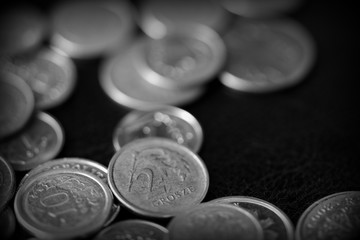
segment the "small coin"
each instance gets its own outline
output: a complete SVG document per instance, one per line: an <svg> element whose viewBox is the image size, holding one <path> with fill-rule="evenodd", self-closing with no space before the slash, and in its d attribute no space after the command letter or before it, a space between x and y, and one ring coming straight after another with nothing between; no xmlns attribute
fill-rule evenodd
<svg viewBox="0 0 360 240"><path fill-rule="evenodd" d="M33 112L34 108L34 96L30 88L22 79L15 75L9 72L4 71L0 71L0 139L7 137L12 134L18 131L27 123L31 116Z"/></svg>
<svg viewBox="0 0 360 240"><path fill-rule="evenodd" d="M61 126L56 119L44 112L39 112L32 120L24 131L21 132L17 135L3 143L0 149L0 151L11 164L16 171L24 171L29 170L44 162L54 158L61 150L64 142L64 134Z"/></svg>
<svg viewBox="0 0 360 240"><path fill-rule="evenodd" d="M332 239L350 240L360 239L360 191L349 191L347 192L342 192L333 194L325 197L317 201L307 208L300 218L297 224L295 236L296 240L309 240Z"/></svg>
<svg viewBox="0 0 360 240"><path fill-rule="evenodd" d="M160 225L152 222L141 220L128 220L119 222L113 224L105 229L95 236L94 240L131 239L139 239L163 240L166 233L168 233L168 230Z"/></svg>
<svg viewBox="0 0 360 240"><path fill-rule="evenodd" d="M62 54L50 49L44 49L34 54L34 53L25 56L21 56L10 58L3 60L0 67L5 70L13 73L19 76L26 81L33 91L35 98L35 107L39 109L48 109L59 105L69 98L74 89L76 80L76 71L75 66L72 60Z"/></svg>
<svg viewBox="0 0 360 240"><path fill-rule="evenodd" d="M136 139L148 137L163 137L174 141L189 148L194 152L198 152L201 146L203 139L203 132L201 126L195 117L185 110L178 108L169 106L148 111L133 111L126 115L117 125L113 137L113 144L116 151L120 150L122 146Z"/></svg>
<svg viewBox="0 0 360 240"><path fill-rule="evenodd" d="M112 195L107 185L98 178L88 172L71 169L58 169L40 173L20 187L15 197L14 206L16 216L19 222L22 226L36 237L42 239L68 239L87 235L100 229L108 218L113 200Z"/></svg>
<svg viewBox="0 0 360 240"><path fill-rule="evenodd" d="M221 5L216 1L201 0L184 2L177 0L151 0L142 5L141 4L140 17L140 22L139 24L143 31L149 36L153 38L162 38L171 30L180 27L184 24L201 24L209 27L218 32L223 32L226 28L227 24L229 23L230 17Z"/></svg>
<svg viewBox="0 0 360 240"><path fill-rule="evenodd" d="M15 231L16 225L16 221L15 216L12 209L10 207L6 207L3 211L0 211L0 230L1 228L0 235L0 239L2 240L6 240L11 239L11 238Z"/></svg>
<svg viewBox="0 0 360 240"><path fill-rule="evenodd" d="M71 57L78 58L89 58L115 51L122 47L126 46L132 37L135 26L132 7L127 1L122 1L107 0L103 1L71 1L63 2L55 8L52 15L53 25L53 34L51 42L56 47Z"/></svg>
<svg viewBox="0 0 360 240"><path fill-rule="evenodd" d="M212 80L224 65L226 56L226 49L223 41L219 35L210 28L203 25L187 24L168 31L167 35L160 39L153 40L148 38L140 44L135 50L136 59L135 64L143 78L151 83L160 87L171 89L184 89L199 86Z"/></svg>
<svg viewBox="0 0 360 240"><path fill-rule="evenodd" d="M221 82L226 86L232 89L242 91L260 93L278 90L295 85L302 81L314 63L315 51L313 40L306 30L299 24L288 19L267 20L267 21L241 19L235 24L233 28L224 38L229 54L229 59L227 68L220 78Z"/></svg>
<svg viewBox="0 0 360 240"><path fill-rule="evenodd" d="M255 217L245 210L241 208L226 204L204 203L180 214L174 217L171 221L168 226L169 233L165 239L168 240L186 240L190 239L203 240L232 240L236 239L253 240L257 239L258 240L263 239L263 231L259 223L255 218Z"/></svg>
<svg viewBox="0 0 360 240"><path fill-rule="evenodd" d="M200 157L187 148L167 139L161 138L146 138L136 140L126 145L119 151L114 156L109 164L109 184L114 194L122 204L136 213L147 216L163 218L173 216L191 207L199 204L205 196L209 185L209 176L205 165Z"/></svg>
<svg viewBox="0 0 360 240"><path fill-rule="evenodd" d="M15 174L11 165L0 156L0 212L4 209L6 205L13 196L15 191Z"/></svg>
<svg viewBox="0 0 360 240"><path fill-rule="evenodd" d="M131 48L122 54L120 54L104 63L100 72L100 83L105 92L111 99L125 107L141 110L148 110L160 107L166 105L184 105L193 101L204 93L205 89L201 87L183 90L173 90L161 88L145 81L134 66L133 56L134 50L140 45L137 43Z"/></svg>
<svg viewBox="0 0 360 240"><path fill-rule="evenodd" d="M252 197L238 196L233 196L229 197L225 197L212 200L211 202L218 203L225 203L233 205L244 209L251 213L255 218L259 221L264 233L264 240L290 240L294 239L294 229L292 224L290 220L286 214L281 210L272 204L264 200Z"/></svg>

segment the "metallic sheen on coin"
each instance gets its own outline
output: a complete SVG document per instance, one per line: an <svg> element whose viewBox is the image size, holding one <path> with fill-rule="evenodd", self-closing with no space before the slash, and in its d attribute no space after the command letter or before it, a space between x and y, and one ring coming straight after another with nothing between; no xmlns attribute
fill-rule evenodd
<svg viewBox="0 0 360 240"><path fill-rule="evenodd" d="M245 210L228 204L203 203L176 216L172 219L168 226L169 233L165 239L168 240L187 240L191 239L202 240L233 240L237 239L248 240L259 240L263 239L263 231L259 223L255 218L255 217Z"/></svg>
<svg viewBox="0 0 360 240"><path fill-rule="evenodd" d="M333 239L350 240L360 239L360 191L351 191L347 192L340 192L325 197L317 201L307 208L305 212L301 216L296 227L296 240L318 240Z"/></svg>
<svg viewBox="0 0 360 240"><path fill-rule="evenodd" d="M201 126L195 117L185 110L178 108L169 106L148 111L133 111L127 114L117 125L113 136L113 142L115 150L118 151L124 145L136 139L148 137L162 137L173 140L179 144L183 145L189 148L194 152L198 152L201 146L203 139L203 132Z"/></svg>
<svg viewBox="0 0 360 240"><path fill-rule="evenodd" d="M290 240L294 239L294 228L290 220L286 214L281 210L272 204L264 200L252 197L242 196L231 196L229 197L224 197L212 200L211 203L222 203L231 204L246 210L249 212L259 221L264 233L264 240Z"/></svg>
<svg viewBox="0 0 360 240"><path fill-rule="evenodd" d="M14 203L15 214L19 222L22 226L36 237L43 239L66 239L78 237L82 237L88 234L95 232L100 229L108 218L112 202L112 195L106 184L96 177L89 173L72 169L59 169L45 172L39 174L20 187L16 195Z"/></svg>
<svg viewBox="0 0 360 240"><path fill-rule="evenodd" d="M125 220L127 221L122 221L115 223L108 227L104 229L98 234L96 236L93 240L106 240L127 239L133 239L156 240L163 240L166 233L168 233L168 230L162 226L152 222L141 220Z"/></svg>
<svg viewBox="0 0 360 240"><path fill-rule="evenodd" d="M266 21L241 19L236 22L231 30L225 35L224 40L228 48L229 55L229 59L227 68L220 79L223 84L231 89L248 92L260 93L278 90L295 85L302 81L314 63L315 55L315 47L312 39L306 30L299 24L289 19L276 19Z"/></svg>
<svg viewBox="0 0 360 240"><path fill-rule="evenodd" d="M15 183L16 179L15 178L15 174L11 165L0 156L0 212L1 212L9 201L13 196L15 191Z"/></svg>
<svg viewBox="0 0 360 240"><path fill-rule="evenodd" d="M109 164L109 184L114 194L122 204L136 213L147 216L163 218L173 216L191 207L199 204L205 196L208 189L209 181L208 173L205 165L200 157L187 148L176 143L174 141L162 138L145 138L136 140L126 145L114 155Z"/></svg>
<svg viewBox="0 0 360 240"><path fill-rule="evenodd" d="M0 148L0 152L12 165L16 171L24 171L32 169L38 165L54 158L61 150L64 142L64 134L61 125L53 117L48 114L40 111L32 120L24 131L21 132L17 135L3 143Z"/></svg>

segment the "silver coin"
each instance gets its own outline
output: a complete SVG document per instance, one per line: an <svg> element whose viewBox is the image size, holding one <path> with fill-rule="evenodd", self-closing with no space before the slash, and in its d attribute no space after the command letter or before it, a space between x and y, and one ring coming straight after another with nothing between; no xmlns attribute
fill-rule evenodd
<svg viewBox="0 0 360 240"><path fill-rule="evenodd" d="M268 202L258 198L241 196L233 196L229 197L224 197L213 200L209 202L231 204L246 210L249 212L259 221L264 233L264 240L290 240L294 239L294 228L290 220L286 214L281 210L279 208Z"/></svg>
<svg viewBox="0 0 360 240"><path fill-rule="evenodd" d="M0 212L3 210L9 201L13 196L15 191L15 174L11 165L0 156Z"/></svg>
<svg viewBox="0 0 360 240"><path fill-rule="evenodd" d="M0 151L11 164L16 171L24 171L32 169L38 165L54 158L61 151L64 141L64 134L61 126L56 119L44 112L39 112L32 120L24 131L21 132L17 135L3 143L0 149Z"/></svg>
<svg viewBox="0 0 360 240"><path fill-rule="evenodd" d="M165 234L169 233L167 229L155 223L143 220L128 220L124 221L120 221L104 229L99 233L98 233L94 239L95 240L129 239L159 240L163 240L165 235Z"/></svg>
<svg viewBox="0 0 360 240"><path fill-rule="evenodd" d="M205 0L189 1L185 3L183 1L175 0L150 0L140 6L140 20L139 24L143 31L149 36L153 38L163 38L167 33L173 29L176 29L183 26L183 24L201 24L209 27L218 32L223 32L230 21L230 17L221 5L217 1Z"/></svg>
<svg viewBox="0 0 360 240"><path fill-rule="evenodd" d="M113 135L113 144L116 151L120 150L122 146L136 139L148 137L163 137L174 141L189 148L194 152L198 152L202 144L203 138L203 132L200 124L195 117L185 110L178 108L169 106L169 107L160 108L149 111L133 111L127 114L117 125Z"/></svg>
<svg viewBox="0 0 360 240"><path fill-rule="evenodd" d="M132 38L135 27L132 6L126 1L116 1L112 0L96 1L86 1L70 1L62 3L55 8L52 15L53 29L53 35L51 41L54 47L59 49L71 57L78 58L87 58L105 54L118 50L127 45Z"/></svg>
<svg viewBox="0 0 360 240"><path fill-rule="evenodd" d="M60 169L44 172L39 174L20 187L15 197L14 206L16 216L20 224L37 238L46 239L68 239L78 237L83 237L100 229L108 218L113 199L110 191L106 184L98 178L88 172L71 169Z"/></svg>
<svg viewBox="0 0 360 240"><path fill-rule="evenodd" d="M263 231L258 221L250 213L243 209L231 205L223 204L205 203L195 207L176 216L171 221L168 226L169 233L165 239L168 240L186 240L190 239L203 240L232 240L236 239L253 240L258 240L263 239Z"/></svg>
<svg viewBox="0 0 360 240"><path fill-rule="evenodd" d="M312 240L329 239L354 240L360 238L360 191L351 191L347 192L342 192L333 194L325 197L317 201L307 208L298 221L296 228L296 234L295 236L296 240Z"/></svg>
<svg viewBox="0 0 360 240"><path fill-rule="evenodd" d="M133 56L134 50L139 46L139 42L127 51L112 58L105 62L100 71L100 83L105 92L111 99L125 107L141 110L148 110L160 107L166 105L184 105L193 101L205 92L204 88L200 87L184 90L173 90L161 88L149 83L143 79L134 65Z"/></svg>
<svg viewBox="0 0 360 240"><path fill-rule="evenodd" d="M122 204L136 213L147 216L163 218L173 216L191 207L199 204L205 196L209 185L209 176L205 165L200 157L187 148L167 139L161 138L146 138L136 140L126 145L114 155L109 164L109 184L114 194Z"/></svg>
<svg viewBox="0 0 360 240"><path fill-rule="evenodd" d="M13 57L2 61L0 67L5 70L14 73L26 81L33 91L35 98L35 107L39 109L48 109L59 105L69 98L74 89L76 81L76 69L72 60L64 55L50 49L43 49L37 53L33 53L28 56Z"/></svg>
<svg viewBox="0 0 360 240"><path fill-rule="evenodd" d="M302 81L314 63L315 55L315 49L313 41L311 37L305 29L299 24L288 19L282 19L262 21L241 19L236 23L231 31L225 35L224 40L228 48L229 54L229 59L227 68L221 77L221 82L229 88L241 91L260 93L274 91L295 85Z"/></svg>
<svg viewBox="0 0 360 240"><path fill-rule="evenodd" d="M0 71L0 139L7 137L12 134L20 130L29 120L34 110L34 96L30 88L22 79L15 75L9 72L4 71Z"/></svg>
<svg viewBox="0 0 360 240"><path fill-rule="evenodd" d="M168 31L167 35L160 39L153 40L148 38L140 44L135 50L135 54L136 58L135 63L144 79L157 86L170 89L187 89L191 87L195 87L213 80L220 70L224 66L226 55L226 49L223 41L219 35L210 28L203 25L191 24L180 26Z"/></svg>
<svg viewBox="0 0 360 240"><path fill-rule="evenodd" d="M0 235L0 239L2 240L6 240L11 239L11 238L15 231L16 225L16 221L15 216L12 209L9 206L2 211L0 211L0 230L1 228Z"/></svg>

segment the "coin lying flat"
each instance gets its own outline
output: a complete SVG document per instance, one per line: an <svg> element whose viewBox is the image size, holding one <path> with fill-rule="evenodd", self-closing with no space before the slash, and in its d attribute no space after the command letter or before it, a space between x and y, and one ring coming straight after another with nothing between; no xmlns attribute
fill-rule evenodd
<svg viewBox="0 0 360 240"><path fill-rule="evenodd" d="M100 229L106 221L109 214L112 202L112 195L109 189L103 181L89 173L72 169L60 169L44 172L39 174L20 187L15 197L14 206L16 216L20 224L37 238L46 239L68 239L87 235Z"/></svg>
<svg viewBox="0 0 360 240"><path fill-rule="evenodd" d="M208 172L202 160L197 155L187 148L167 139L161 138L147 138L136 140L126 145L114 155L109 164L109 184L114 194L122 204L136 213L147 216L163 218L173 216L187 209L200 203L204 198L208 188L209 182Z"/></svg>
<svg viewBox="0 0 360 240"><path fill-rule="evenodd" d="M113 136L113 142L115 150L118 151L124 145L136 139L148 137L162 137L173 140L179 144L183 145L189 148L194 152L198 152L201 146L203 139L203 132L201 126L195 117L185 110L178 108L169 106L169 107L160 108L149 111L133 111L127 114L117 125Z"/></svg>
<svg viewBox="0 0 360 240"><path fill-rule="evenodd" d="M252 197L238 196L232 196L230 197L224 197L212 200L211 202L218 203L224 203L233 205L239 207L248 211L259 221L264 233L264 240L290 240L294 239L294 229L292 224L290 220L286 214L278 208L272 204L264 200Z"/></svg>
<svg viewBox="0 0 360 240"><path fill-rule="evenodd" d="M15 231L16 225L16 220L13 211L9 206L2 211L0 211L0 230L1 228L0 235L0 239L5 240L11 239L11 238Z"/></svg>
<svg viewBox="0 0 360 240"><path fill-rule="evenodd" d="M124 221L118 222L104 229L98 234L96 236L93 240L100 240L131 239L140 239L163 240L166 233L168 233L168 230L160 225L152 222L141 220L128 220Z"/></svg>
<svg viewBox="0 0 360 240"><path fill-rule="evenodd" d="M112 58L105 62L100 71L100 83L105 92L111 99L125 107L141 110L148 110L160 107L166 105L183 105L193 101L204 93L204 88L200 87L184 90L173 90L161 88L145 81L134 66L133 58L134 48L138 47L140 43L137 43L127 51Z"/></svg>
<svg viewBox="0 0 360 240"><path fill-rule="evenodd" d="M135 25L133 17L132 9L127 1L122 1L107 0L103 1L73 1L63 2L55 8L52 15L53 27L53 34L51 42L57 48L61 50L71 57L80 58L86 58L93 57L111 52L117 50L123 46L127 45L132 36Z"/></svg>
<svg viewBox="0 0 360 240"><path fill-rule="evenodd" d="M223 204L205 203L190 209L174 217L171 221L168 226L169 233L165 239L168 240L186 240L190 239L205 240L219 240L217 239L228 240L241 239L248 240L263 239L263 231L258 221L248 212L243 209L231 205Z"/></svg>
<svg viewBox="0 0 360 240"><path fill-rule="evenodd" d="M53 117L48 114L40 111L32 120L24 131L21 132L17 135L3 143L0 148L0 152L12 165L15 171L22 171L29 170L44 162L54 158L61 150L64 142L64 134L61 126Z"/></svg>
<svg viewBox="0 0 360 240"><path fill-rule="evenodd" d="M7 137L12 134L18 131L27 123L31 116L33 112L34 108L34 96L29 86L20 78L12 73L0 70L0 139Z"/></svg>
<svg viewBox="0 0 360 240"><path fill-rule="evenodd" d="M267 21L241 19L235 24L233 29L223 38L228 48L229 56L228 65L221 77L221 82L229 88L241 91L258 93L267 92L278 90L292 86L302 81L314 63L315 53L314 43L306 30L299 24L288 19L267 20Z"/></svg>
<svg viewBox="0 0 360 240"><path fill-rule="evenodd" d="M138 69L143 78L151 83L160 87L172 89L184 89L199 86L213 79L223 66L225 62L226 52L225 46L220 36L210 28L202 25L188 24L168 31L167 35L160 39L153 40L148 38L140 44L135 50L136 59L135 62Z"/></svg>
<svg viewBox="0 0 360 240"><path fill-rule="evenodd" d="M4 209L6 205L13 196L15 191L15 174L11 165L0 156L0 212Z"/></svg>
<svg viewBox="0 0 360 240"><path fill-rule="evenodd" d="M317 201L307 208L298 221L296 228L296 240L303 240L307 239L311 240L330 239L354 240L360 238L360 191L350 191L348 192L342 192L333 194L325 197Z"/></svg>

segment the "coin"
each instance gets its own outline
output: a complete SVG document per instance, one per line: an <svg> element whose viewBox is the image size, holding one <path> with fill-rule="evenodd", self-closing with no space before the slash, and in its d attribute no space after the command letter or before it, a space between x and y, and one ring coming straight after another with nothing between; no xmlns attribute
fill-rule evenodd
<svg viewBox="0 0 360 240"><path fill-rule="evenodd" d="M264 240L290 240L294 239L294 229L292 224L290 220L286 214L281 210L279 208L268 202L258 198L242 196L232 196L230 197L224 197L213 200L209 202L220 203L224 203L231 204L246 210L249 212L259 221L264 233Z"/></svg>
<svg viewBox="0 0 360 240"><path fill-rule="evenodd" d="M93 175L84 171L80 171L72 169L59 169L40 173L20 187L15 197L14 206L16 216L19 222L22 226L36 237L42 239L66 239L85 236L100 229L108 218L112 202L112 195L106 184Z"/></svg>
<svg viewBox="0 0 360 240"><path fill-rule="evenodd" d="M224 38L229 54L229 59L227 68L222 75L220 79L223 84L231 89L248 92L260 93L278 90L295 85L302 81L314 63L315 51L313 40L306 30L299 24L288 19L267 20L267 21L240 19Z"/></svg>
<svg viewBox="0 0 360 240"><path fill-rule="evenodd" d="M187 24L168 31L166 36L157 40L148 39L141 41L139 46L135 48L136 66L143 78L151 83L160 87L172 89L184 89L199 86L212 80L224 65L226 56L226 49L223 41L219 35L210 28L202 25Z"/></svg>
<svg viewBox="0 0 360 240"><path fill-rule="evenodd" d="M134 66L133 57L134 48L138 47L140 43L137 43L127 51L112 58L105 62L100 71L100 83L104 91L111 99L125 107L140 110L148 110L160 107L166 105L184 105L193 101L202 95L205 91L204 87L200 87L184 90L173 90L161 88L145 81Z"/></svg>
<svg viewBox="0 0 360 240"><path fill-rule="evenodd" d="M109 184L114 194L122 204L136 213L147 216L163 218L173 216L187 209L200 203L206 195L209 183L209 176L205 165L200 157L187 148L167 139L161 138L145 138L136 140L126 145L114 155L109 164Z"/></svg>
<svg viewBox="0 0 360 240"><path fill-rule="evenodd" d="M35 98L35 107L39 109L48 109L59 105L69 98L74 89L76 80L76 70L73 61L64 55L50 49L43 49L41 51L24 56L15 57L2 61L1 68L11 72L19 76L26 81L33 91Z"/></svg>
<svg viewBox="0 0 360 240"><path fill-rule="evenodd" d="M11 165L0 156L0 213L6 205L13 196L15 191L15 174Z"/></svg>
<svg viewBox="0 0 360 240"><path fill-rule="evenodd" d="M194 152L198 152L201 146L203 139L203 132L201 126L195 117L188 112L182 109L170 106L156 109L149 111L133 111L127 114L118 124L113 135L113 144L116 151L120 150L120 147L136 139L148 137L163 137L174 141L189 148Z"/></svg>
<svg viewBox="0 0 360 240"><path fill-rule="evenodd" d="M0 239L4 240L11 239L11 236L14 234L16 225L16 220L13 211L9 206L2 211L0 211L0 230L1 228L0 235Z"/></svg>
<svg viewBox="0 0 360 240"><path fill-rule="evenodd" d="M29 170L44 162L54 158L61 150L64 142L64 134L62 128L55 118L44 112L39 112L32 120L24 131L3 143L0 149L0 151L11 164L16 171L24 171Z"/></svg>
<svg viewBox="0 0 360 240"><path fill-rule="evenodd" d="M146 1L146 3L140 6L140 20L139 24L143 31L149 36L153 38L162 38L172 29L176 29L184 24L195 23L207 26L218 32L223 32L230 21L230 17L221 5L216 1L211 1L201 0L184 2L176 0L153 0L151 1Z"/></svg>
<svg viewBox="0 0 360 240"><path fill-rule="evenodd" d="M128 220L124 221L118 222L104 229L98 234L96 236L93 240L99 240L126 239L130 239L163 240L166 233L168 233L168 230L160 225L152 222L141 220Z"/></svg>
<svg viewBox="0 0 360 240"><path fill-rule="evenodd" d="M27 123L31 116L33 112L34 108L34 96L29 86L21 79L15 75L9 72L0 71L0 139L4 138L18 131Z"/></svg>
<svg viewBox="0 0 360 240"><path fill-rule="evenodd" d="M347 192L340 192L325 197L317 201L307 208L298 221L296 228L295 238L298 240L340 239L345 240L354 239L359 239L360 235L360 191L349 191Z"/></svg>
<svg viewBox="0 0 360 240"><path fill-rule="evenodd" d="M228 240L241 239L248 240L263 239L263 231L258 221L248 212L241 208L240 208L225 204L203 203L176 216L172 219L168 226L169 233L165 239L168 240L186 240L190 239L203 240L219 240L217 239Z"/></svg>
<svg viewBox="0 0 360 240"><path fill-rule="evenodd" d="M104 0L106 1L73 1L63 2L55 8L52 15L53 27L53 35L51 41L54 46L67 54L71 57L78 58L88 58L112 52L126 46L132 37L135 26L131 5L126 1Z"/></svg>

